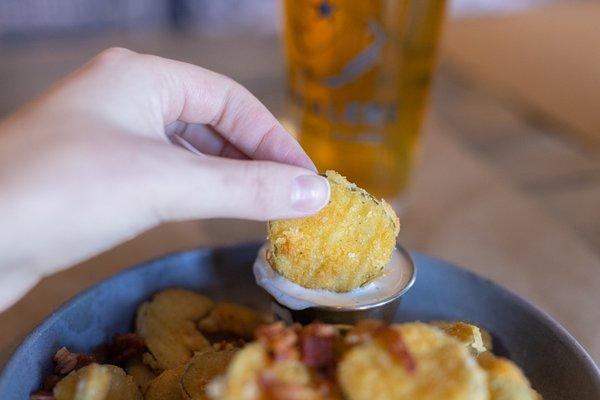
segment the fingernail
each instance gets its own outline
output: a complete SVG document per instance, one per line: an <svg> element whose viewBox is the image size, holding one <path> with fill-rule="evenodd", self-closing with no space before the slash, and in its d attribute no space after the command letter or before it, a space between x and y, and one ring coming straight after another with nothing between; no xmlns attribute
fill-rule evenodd
<svg viewBox="0 0 600 400"><path fill-rule="evenodd" d="M295 178L293 183L291 197L291 204L294 209L301 212L312 213L316 212L326 205L329 199L329 194L330 188L327 179L318 175L302 175Z"/></svg>

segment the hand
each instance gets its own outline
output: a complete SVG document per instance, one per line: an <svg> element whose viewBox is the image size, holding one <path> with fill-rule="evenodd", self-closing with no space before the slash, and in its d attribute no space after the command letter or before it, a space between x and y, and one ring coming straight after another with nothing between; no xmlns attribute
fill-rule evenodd
<svg viewBox="0 0 600 400"><path fill-rule="evenodd" d="M6 308L43 276L92 256L165 221L200 218L227 217L261 220L306 216L316 212L327 203L329 196L328 182L315 173L315 167L298 144L259 101L241 86L228 78L193 65L119 49L108 49L36 100L0 124L0 309ZM195 154L171 143L170 139L178 136L191 144L200 154Z"/></svg>

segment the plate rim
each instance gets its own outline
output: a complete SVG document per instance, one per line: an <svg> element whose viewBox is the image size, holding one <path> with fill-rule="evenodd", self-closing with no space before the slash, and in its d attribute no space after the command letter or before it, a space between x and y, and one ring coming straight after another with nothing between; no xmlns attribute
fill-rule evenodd
<svg viewBox="0 0 600 400"><path fill-rule="evenodd" d="M211 256L214 252L225 251L258 249L263 242L252 241L229 246L207 247L180 250L167 253L158 257L143 261L126 268L94 284L65 301L38 324L23 338L12 352L0 372L0 393L7 383L7 371L12 370L14 364L23 356L28 344L43 334L64 312L77 304L81 299L91 295L102 287L106 286L126 275L134 274L139 270L163 260L175 257L195 256L199 258ZM586 365L588 370L595 376L596 383L600 388L600 369L583 345L565 328L549 314L526 299L488 278L450 262L415 251L409 251L417 268L419 263L424 261L435 264L439 268L447 269L493 286L497 290L501 292L503 296L510 298L526 309L527 312L536 316L547 325L558 337L562 341L571 346Z"/></svg>

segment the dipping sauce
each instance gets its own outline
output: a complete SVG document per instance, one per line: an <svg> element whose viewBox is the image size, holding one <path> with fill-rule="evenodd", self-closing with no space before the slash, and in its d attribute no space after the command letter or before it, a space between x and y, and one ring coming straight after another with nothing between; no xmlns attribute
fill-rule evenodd
<svg viewBox="0 0 600 400"><path fill-rule="evenodd" d="M356 310L368 308L383 304L399 296L409 289L415 279L414 267L409 257L405 252L394 249L390 262L385 266L381 275L376 279L360 287L347 292L337 292L320 289L310 289L299 285L285 278L272 268L266 258L267 243L261 247L254 265L253 269L257 284L264 288L277 302L293 310L301 310L313 307L320 307L344 310Z"/></svg>

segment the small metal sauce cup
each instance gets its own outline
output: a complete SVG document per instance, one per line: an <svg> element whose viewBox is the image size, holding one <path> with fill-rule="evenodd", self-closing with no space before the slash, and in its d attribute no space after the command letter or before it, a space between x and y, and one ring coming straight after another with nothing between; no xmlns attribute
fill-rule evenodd
<svg viewBox="0 0 600 400"><path fill-rule="evenodd" d="M395 316L403 295L412 287L416 278L416 268L411 256L403 247L397 244L397 249L402 261L402 273L404 283L395 294L375 302L351 306L335 307L326 305L320 306L316 306L300 309L293 309L281 303L265 289L271 298L271 306L274 317L287 323L297 322L302 324L306 324L316 320L327 323L334 324L353 324L361 320L368 319L376 319L391 323Z"/></svg>

